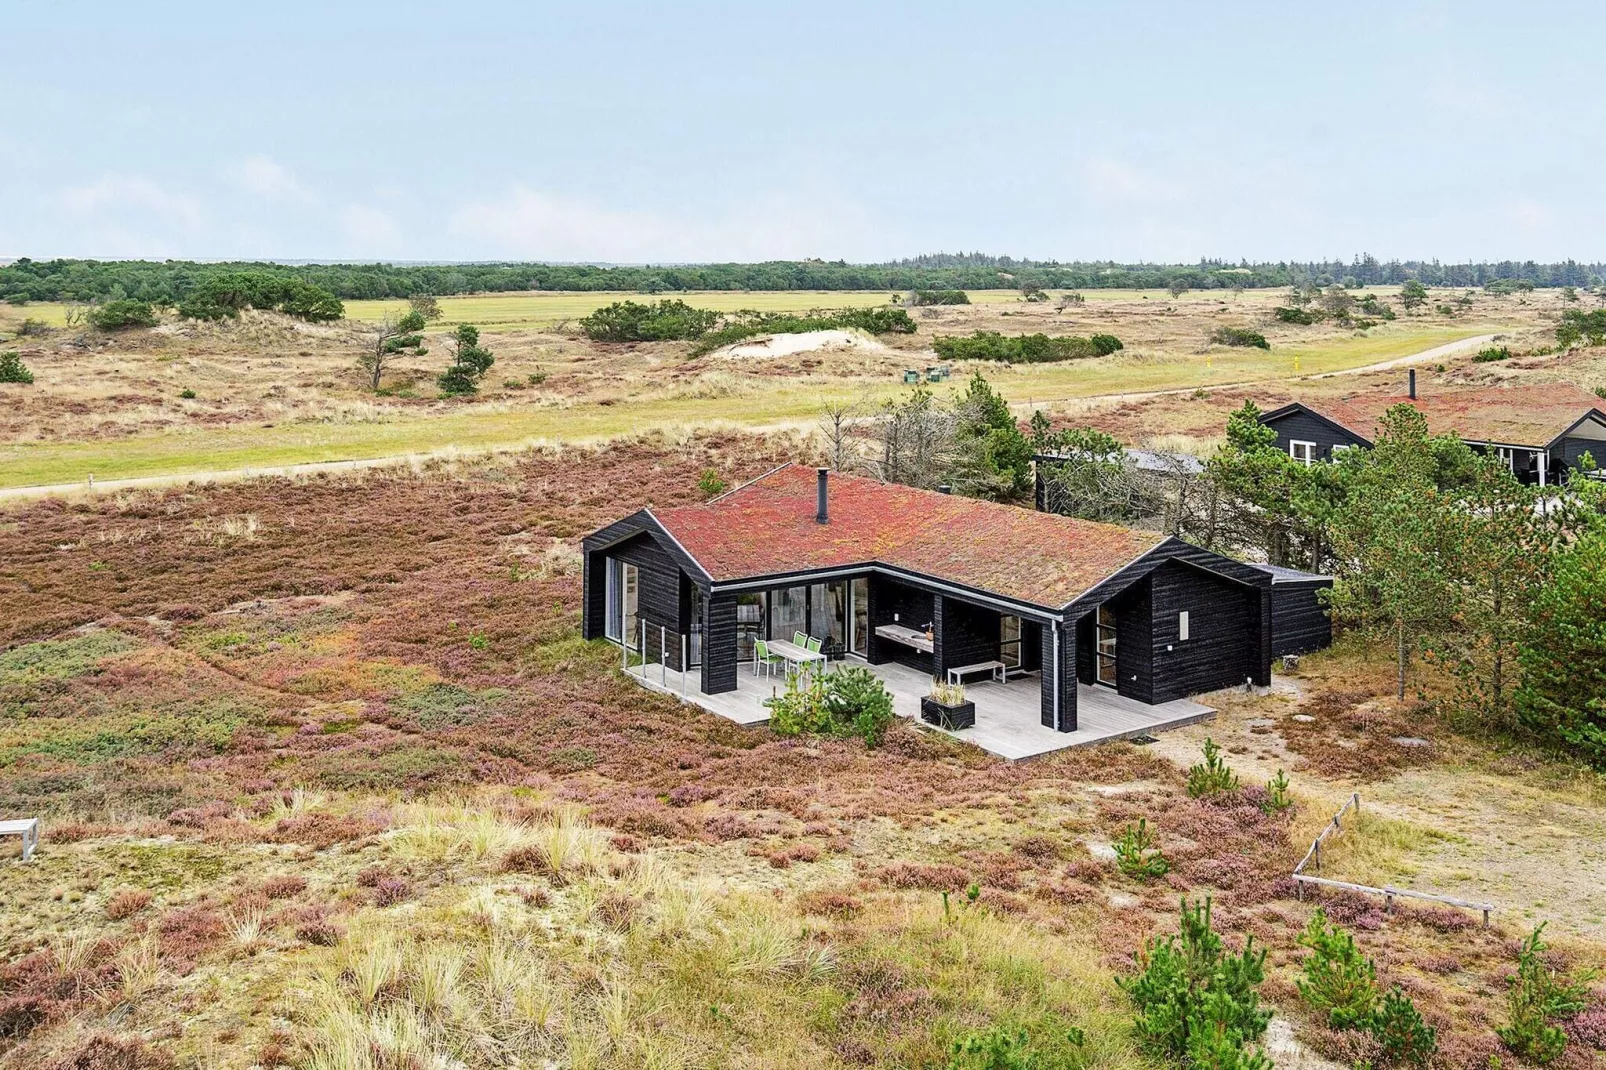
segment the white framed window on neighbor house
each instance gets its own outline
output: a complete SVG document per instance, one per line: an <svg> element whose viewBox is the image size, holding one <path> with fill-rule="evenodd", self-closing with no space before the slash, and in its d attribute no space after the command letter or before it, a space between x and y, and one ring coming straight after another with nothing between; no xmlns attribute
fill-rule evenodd
<svg viewBox="0 0 1606 1070"><path fill-rule="evenodd" d="M1190 637L1190 618L1189 611L1180 611L1178 614L1178 635L1179 641L1187 641Z"/></svg>
<svg viewBox="0 0 1606 1070"><path fill-rule="evenodd" d="M1310 441L1290 440L1289 451L1291 458L1308 466L1313 464L1316 458L1316 444Z"/></svg>
<svg viewBox="0 0 1606 1070"><path fill-rule="evenodd" d="M1352 444L1336 444L1331 448L1331 453L1335 459L1341 453L1354 448Z"/></svg>

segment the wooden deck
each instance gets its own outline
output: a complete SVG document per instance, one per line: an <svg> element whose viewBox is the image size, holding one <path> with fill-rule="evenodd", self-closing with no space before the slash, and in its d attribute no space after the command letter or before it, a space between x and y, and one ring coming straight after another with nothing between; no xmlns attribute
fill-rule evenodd
<svg viewBox="0 0 1606 1070"><path fill-rule="evenodd" d="M976 703L976 726L946 734L975 745L986 752L1014 761L1069 748L1113 741L1191 724L1214 717L1214 709L1189 700L1179 700L1151 706L1118 695L1106 688L1078 685L1078 731L1059 733L1040 724L1040 680L1034 675L1002 683L987 681L967 685L967 697ZM761 702L785 687L781 676L754 676L749 662L738 669L738 691L706 696L698 691L698 674L687 675L655 665L629 671L648 688L669 693L745 726L767 722L770 712ZM915 670L891 663L870 667L886 683L898 715L918 720L919 700L929 692L930 678ZM922 723L929 731L944 731Z"/></svg>

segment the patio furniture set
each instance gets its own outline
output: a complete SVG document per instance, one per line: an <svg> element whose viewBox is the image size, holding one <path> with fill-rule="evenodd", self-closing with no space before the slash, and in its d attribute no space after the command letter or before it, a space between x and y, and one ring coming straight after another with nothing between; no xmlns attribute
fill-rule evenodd
<svg viewBox="0 0 1606 1070"><path fill-rule="evenodd" d="M776 666L784 666L786 672L810 670L829 661L823 650L823 640L797 631L790 642L777 639L767 640L757 639L754 644L754 676L758 675L761 668L772 675Z"/></svg>

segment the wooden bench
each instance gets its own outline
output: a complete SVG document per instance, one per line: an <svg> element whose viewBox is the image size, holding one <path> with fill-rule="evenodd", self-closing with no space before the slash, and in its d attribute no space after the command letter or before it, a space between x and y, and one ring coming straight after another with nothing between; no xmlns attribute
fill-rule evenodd
<svg viewBox="0 0 1606 1070"><path fill-rule="evenodd" d="M991 673L996 682L1005 682L1005 665L996 659L963 666L952 667L947 670L949 684L962 684L964 676L975 673L985 671Z"/></svg>
<svg viewBox="0 0 1606 1070"><path fill-rule="evenodd" d="M0 821L0 836L19 835L22 840L22 861L29 861L38 843L39 831L39 823L37 818Z"/></svg>

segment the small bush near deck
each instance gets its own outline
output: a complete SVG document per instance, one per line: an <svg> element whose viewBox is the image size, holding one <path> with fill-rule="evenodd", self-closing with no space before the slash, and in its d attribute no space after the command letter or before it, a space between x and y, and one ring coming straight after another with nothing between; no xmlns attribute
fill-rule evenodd
<svg viewBox="0 0 1606 1070"><path fill-rule="evenodd" d="M1239 785L1239 779L1222 758L1219 746L1211 738L1206 738L1203 747L1204 762L1189 767L1187 778L1187 793L1196 798L1212 796L1236 790Z"/></svg>
<svg viewBox="0 0 1606 1070"><path fill-rule="evenodd" d="M817 675L804 684L797 673L789 675L785 692L764 702L772 711L770 726L780 735L813 734L862 738L869 747L879 746L894 717L892 699L879 678L866 667L852 666Z"/></svg>
<svg viewBox="0 0 1606 1070"><path fill-rule="evenodd" d="M1233 347L1254 347L1269 350L1271 346L1263 334L1249 329L1223 326L1216 329L1210 336L1211 344Z"/></svg>
<svg viewBox="0 0 1606 1070"><path fill-rule="evenodd" d="M1564 1053L1567 1045L1567 1035L1558 1022L1581 1012L1588 1004L1589 987L1595 976L1595 971L1589 970L1570 975L1561 973L1546 963L1544 953L1549 948L1542 938L1543 922L1524 941L1519 954L1518 971L1508 998L1508 1025L1496 1029L1497 1036L1515 1054L1541 1066L1552 1063Z"/></svg>
<svg viewBox="0 0 1606 1070"><path fill-rule="evenodd" d="M1141 818L1136 825L1127 825L1121 837L1112 845L1116 855L1118 868L1127 876L1143 882L1162 877L1170 871L1170 862L1164 857L1147 825L1146 818Z"/></svg>
<svg viewBox="0 0 1606 1070"><path fill-rule="evenodd" d="M1263 1036L1272 1013L1260 1008L1258 988L1264 979L1265 950L1255 950L1252 936L1246 938L1243 950L1236 955L1228 953L1220 936L1212 930L1210 899L1191 905L1183 898L1178 934L1150 939L1138 956L1139 973L1116 981L1136 1005L1135 1027L1140 1045L1151 1054L1192 1070L1270 1070L1272 1062L1253 1044Z"/></svg>

